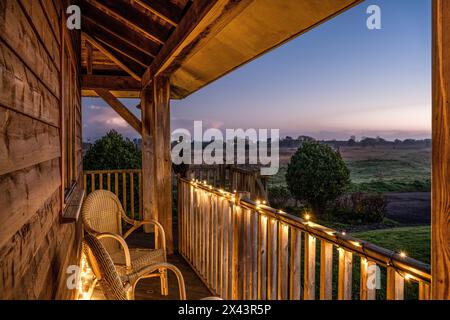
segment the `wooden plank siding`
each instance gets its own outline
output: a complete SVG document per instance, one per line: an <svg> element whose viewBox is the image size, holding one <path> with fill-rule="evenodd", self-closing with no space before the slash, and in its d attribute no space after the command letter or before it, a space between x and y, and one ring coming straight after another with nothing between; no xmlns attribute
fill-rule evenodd
<svg viewBox="0 0 450 320"><path fill-rule="evenodd" d="M67 265L78 264L81 234L80 223L61 224L64 207L62 187L65 163L62 159L62 116L64 93L71 92L70 106L73 110L74 129L70 137L74 152L73 159L77 181L81 184L82 163L80 69L80 33L62 29L65 24L65 11L70 1L34 0L1 0L0 6L0 101L0 216L0 299L69 299L74 297L76 291L66 288ZM70 87L64 88L62 59L64 55L62 43L64 35L68 36L70 62L75 68L75 81L70 81Z"/></svg>

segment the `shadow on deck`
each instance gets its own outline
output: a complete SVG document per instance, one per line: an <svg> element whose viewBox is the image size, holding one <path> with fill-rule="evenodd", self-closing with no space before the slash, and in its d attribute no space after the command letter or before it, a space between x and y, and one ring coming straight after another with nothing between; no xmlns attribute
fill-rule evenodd
<svg viewBox="0 0 450 320"><path fill-rule="evenodd" d="M199 300L213 295L211 293L185 260L179 254L175 254L167 257L169 262L173 264L179 268L183 275L186 287L187 300ZM159 278L144 279L139 282L136 288L135 295L136 300L179 300L178 282L175 275L169 271L169 296L163 296L161 295ZM136 231L127 241L130 248L137 247L148 247L150 242L151 246L154 244L153 237L148 234ZM106 300L100 289L96 288L93 295L92 300Z"/></svg>

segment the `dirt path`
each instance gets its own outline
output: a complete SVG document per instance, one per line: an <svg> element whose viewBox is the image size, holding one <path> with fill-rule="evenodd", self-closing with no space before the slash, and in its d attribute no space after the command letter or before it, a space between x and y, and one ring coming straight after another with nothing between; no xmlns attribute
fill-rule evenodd
<svg viewBox="0 0 450 320"><path fill-rule="evenodd" d="M388 200L387 213L387 217L391 219L406 225L415 225L430 224L431 220L431 201L429 192L412 192L410 193L387 193L385 194Z"/></svg>

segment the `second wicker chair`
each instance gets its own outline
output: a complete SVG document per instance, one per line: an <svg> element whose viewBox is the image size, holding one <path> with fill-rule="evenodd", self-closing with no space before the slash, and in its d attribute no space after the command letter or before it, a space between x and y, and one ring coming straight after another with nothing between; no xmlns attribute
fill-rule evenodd
<svg viewBox="0 0 450 320"><path fill-rule="evenodd" d="M164 228L156 221L138 221L130 218L126 215L118 198L114 193L104 190L98 190L91 193L86 199L83 205L82 212L82 217L85 230L100 239L102 243L110 255L119 274L123 276L134 273L150 265L157 263L166 263L166 246ZM130 249L125 241L130 234L146 224L154 225L160 238L155 240L155 247L155 248L144 248ZM147 273L146 277L160 277L161 285L161 295L168 295L167 268L162 267L157 269L152 273ZM131 227L123 234L122 220ZM157 248L156 244L161 244Z"/></svg>

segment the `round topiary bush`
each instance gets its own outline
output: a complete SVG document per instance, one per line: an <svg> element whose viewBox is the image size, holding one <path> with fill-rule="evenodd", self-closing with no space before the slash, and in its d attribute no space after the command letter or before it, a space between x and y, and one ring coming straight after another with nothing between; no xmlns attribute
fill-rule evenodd
<svg viewBox="0 0 450 320"><path fill-rule="evenodd" d="M291 193L297 200L305 202L310 206L315 214L322 214L328 202L334 200L344 192L350 184L350 173L339 152L334 150L327 145L313 141L303 142L303 144L292 157L288 166L286 177L288 187Z"/></svg>

